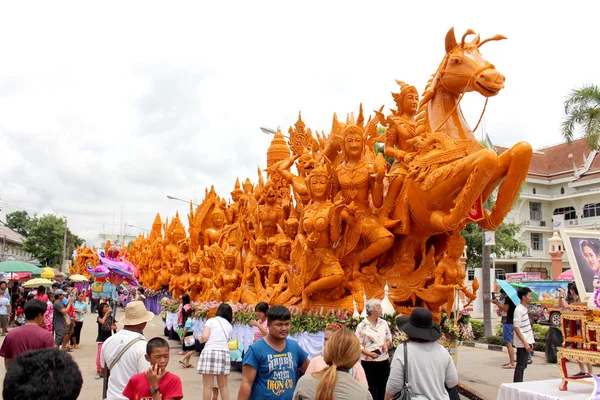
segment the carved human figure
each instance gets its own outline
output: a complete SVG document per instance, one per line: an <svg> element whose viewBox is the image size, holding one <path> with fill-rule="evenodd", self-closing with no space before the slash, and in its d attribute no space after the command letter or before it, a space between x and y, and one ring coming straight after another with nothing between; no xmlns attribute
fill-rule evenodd
<svg viewBox="0 0 600 400"><path fill-rule="evenodd" d="M277 225L283 226L284 222L284 215L282 207L276 204L277 198L277 194L274 185L270 180L265 185L262 192L262 197L265 203L260 205L258 209L258 218L262 226L264 237L268 244L271 238L273 238L277 233Z"/></svg>
<svg viewBox="0 0 600 400"><path fill-rule="evenodd" d="M252 269L252 268L256 268L260 275L260 280L263 285L265 285L269 266L272 258L268 255L267 248L267 244L263 237L261 236L255 240L254 250L246 259L244 263L244 271L248 271Z"/></svg>
<svg viewBox="0 0 600 400"><path fill-rule="evenodd" d="M315 164L314 158L311 153L306 152L301 155L297 155L285 160L279 162L273 165L271 168L278 171L291 185L294 190L294 193L302 204L306 205L310 200L310 195L306 183L306 178L314 168ZM299 176L295 175L289 171L293 165L296 160L296 166L298 170Z"/></svg>
<svg viewBox="0 0 600 400"><path fill-rule="evenodd" d="M225 268L219 275L219 283L221 290L221 300L226 301L230 300L230 294L236 290L240 282L241 278L241 274L235 267L237 257L235 252L231 251L226 251L224 258L225 264Z"/></svg>
<svg viewBox="0 0 600 400"><path fill-rule="evenodd" d="M331 290L341 284L344 274L339 261L333 249L333 244L339 240L341 233L341 217L342 205L333 203L328 199L329 179L329 171L319 164L308 177L311 200L305 209L302 221L302 226L307 235L304 251L299 267L298 275L291 278L295 282L299 282L304 288L302 292L302 309L308 310L310 298L316 293ZM298 283L296 283L296 293L298 290Z"/></svg>
<svg viewBox="0 0 600 400"><path fill-rule="evenodd" d="M190 273L185 277L185 281L184 292L189 293L190 297L193 301L198 301L199 297L202 287L202 277L200 274L200 261L194 252L190 252Z"/></svg>
<svg viewBox="0 0 600 400"><path fill-rule="evenodd" d="M240 183L238 178L236 181L234 189L231 193L232 203L228 205L227 212L227 220L228 224L232 224L238 222L239 216L239 202L241 197L244 192L240 188Z"/></svg>
<svg viewBox="0 0 600 400"><path fill-rule="evenodd" d="M353 272L358 272L360 265L369 261L386 252L392 245L394 239L392 233L387 230L372 213L370 199L376 208L381 208L383 201L383 182L386 171L386 166L384 158L379 154L372 169L363 158L364 146L364 133L361 127L354 125L348 125L343 131L343 146L345 159L335 170L333 186L333 197L340 191L345 204L352 204L356 209L356 217L357 223L351 224L343 240L341 250L343 259L350 254L354 254L349 262L353 264ZM361 239L364 245L358 246ZM375 176L370 175L374 172Z"/></svg>
<svg viewBox="0 0 600 400"><path fill-rule="evenodd" d="M416 127L415 116L418 108L419 100L416 88L401 81L397 81L401 88L400 93L392 93L395 102L397 107L387 119L381 121L382 125L387 126L384 154L395 159L389 174L392 175L386 196L382 207L380 211L380 221L387 228L391 228L397 225L401 221L389 219L389 216L397 202L401 188L408 170L408 165L414 157L415 147L408 141L416 136ZM407 221L403 221L405 226L400 227L400 231L408 228Z"/></svg>
<svg viewBox="0 0 600 400"><path fill-rule="evenodd" d="M205 230L204 233L204 245L205 249L215 243L219 246L222 246L221 239L222 239L221 234L222 235L226 220L226 216L222 209L216 204L211 213L211 217L212 227Z"/></svg>
<svg viewBox="0 0 600 400"><path fill-rule="evenodd" d="M469 299L474 300L477 296L468 290L464 284L466 274L464 266L460 260L463 254L465 243L465 239L461 236L459 232L455 232L447 237L447 247L445 252L438 263L435 269L435 279L434 284L430 286L429 290L435 290L446 293L445 297L449 300L446 305L447 312L451 312L454 304L454 290L462 291ZM478 282L474 281L473 285L478 287Z"/></svg>
<svg viewBox="0 0 600 400"><path fill-rule="evenodd" d="M280 237L276 243L275 254L273 261L271 261L268 272L268 287L273 287L277 284L284 273L290 270L290 265L291 241L286 237Z"/></svg>

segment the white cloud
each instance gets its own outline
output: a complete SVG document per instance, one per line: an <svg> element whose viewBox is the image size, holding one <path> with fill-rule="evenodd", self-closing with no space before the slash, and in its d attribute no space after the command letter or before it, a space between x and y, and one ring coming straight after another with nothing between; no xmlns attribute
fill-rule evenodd
<svg viewBox="0 0 600 400"><path fill-rule="evenodd" d="M481 51L507 78L505 89L488 103L484 126L494 141L507 146L524 139L538 147L562 141L559 133L563 99L574 86L597 81L596 20L600 6L594 2L571 2L556 6L534 2L487 3L483 2L291 2L198 2L103 2L96 5L78 2L4 3L0 8L0 54L0 193L11 207L67 215L74 232L89 239L120 217L121 206L127 223L149 229L156 211L167 217L186 205L165 199L167 194L199 201L212 183L221 195L228 196L236 177L256 179L256 165L264 166L270 138L259 131L258 126L280 126L285 130L296 121L298 109L311 129L328 131L334 111L342 118L363 102L366 111L393 104L389 91L396 90L395 78L414 84L421 91L442 58L446 31L454 24L458 36L471 27L486 37L502 32L510 40L486 44ZM480 116L484 100L476 95L467 95L462 108L472 127Z"/></svg>

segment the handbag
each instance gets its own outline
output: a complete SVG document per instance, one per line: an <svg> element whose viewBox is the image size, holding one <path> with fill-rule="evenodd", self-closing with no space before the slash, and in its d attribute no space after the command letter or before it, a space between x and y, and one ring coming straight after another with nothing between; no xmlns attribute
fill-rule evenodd
<svg viewBox="0 0 600 400"><path fill-rule="evenodd" d="M190 336L185 336L183 339L184 346L188 347L195 346L195 339L193 335L188 335Z"/></svg>
<svg viewBox="0 0 600 400"><path fill-rule="evenodd" d="M403 343L404 361L404 380L403 385L399 393L398 393L391 398L391 400L411 400L411 391L410 386L408 382L408 366L407 347L407 343L405 342Z"/></svg>
<svg viewBox="0 0 600 400"><path fill-rule="evenodd" d="M238 350L239 344L238 340L236 339L232 339L228 341L228 348L231 352L232 351Z"/></svg>

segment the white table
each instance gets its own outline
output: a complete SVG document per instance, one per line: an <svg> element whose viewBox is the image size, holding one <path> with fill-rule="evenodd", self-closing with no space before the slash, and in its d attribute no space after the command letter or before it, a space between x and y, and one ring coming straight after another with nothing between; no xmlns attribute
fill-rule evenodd
<svg viewBox="0 0 600 400"><path fill-rule="evenodd" d="M501 386L496 400L588 400L594 389L593 385L569 382L568 387L569 391L560 391L558 388L562 381L561 379L554 379L550 380L546 380L516 383L506 383ZM586 381L593 381L593 378L587 378Z"/></svg>

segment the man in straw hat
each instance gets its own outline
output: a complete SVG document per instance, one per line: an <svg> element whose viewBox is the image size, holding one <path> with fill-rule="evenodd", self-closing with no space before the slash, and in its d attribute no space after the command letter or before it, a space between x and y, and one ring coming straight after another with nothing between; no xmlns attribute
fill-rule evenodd
<svg viewBox="0 0 600 400"><path fill-rule="evenodd" d="M147 324L155 315L151 312L147 311L143 302L138 301L128 303L125 309L125 315L119 320L119 324L124 325L123 329L105 341L101 353L101 364L105 371L105 393L103 398L110 400L128 400L122 393L125 387L131 377L139 373L146 372L151 364L145 359L146 351L146 341L143 335L143 331Z"/></svg>
<svg viewBox="0 0 600 400"><path fill-rule="evenodd" d="M394 355L391 365L391 369L386 389L386 399L392 398L395 394L399 393L403 386L405 370L408 370L408 382L410 386L412 396L421 395L431 399L449 399L449 394L446 388L454 388L458 383L458 376L456 368L448 351L441 345L437 341L442 335L438 324L432 322L432 314L428 309L417 307L413 311L410 317L401 317L397 319L398 328L406 334L410 340L406 345L408 369L404 361L404 345L399 346Z"/></svg>

